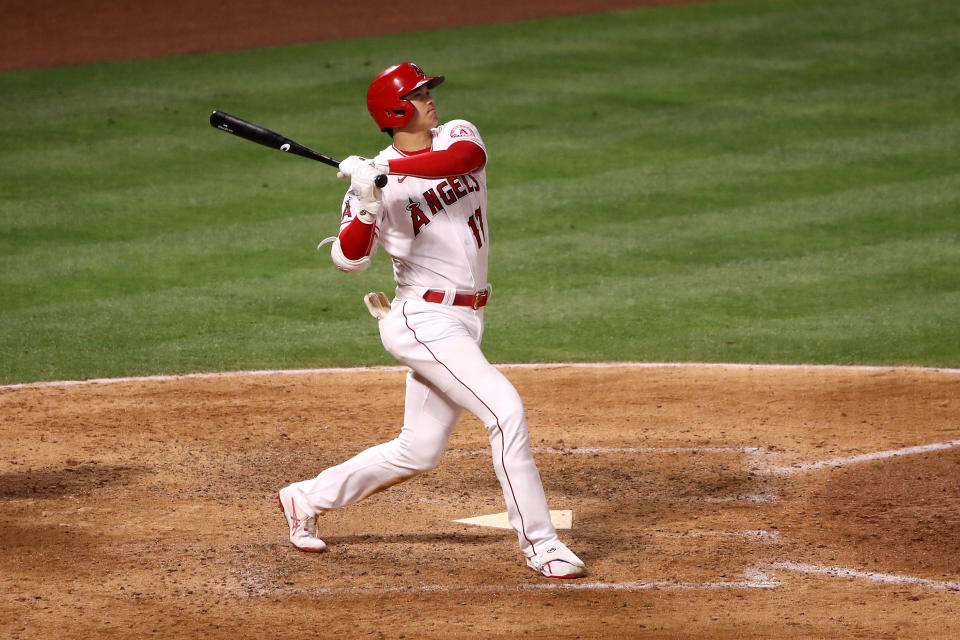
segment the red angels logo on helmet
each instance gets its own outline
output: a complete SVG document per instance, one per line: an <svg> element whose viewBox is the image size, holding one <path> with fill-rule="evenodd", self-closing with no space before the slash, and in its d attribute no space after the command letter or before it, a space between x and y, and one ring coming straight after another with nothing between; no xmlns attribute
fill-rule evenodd
<svg viewBox="0 0 960 640"><path fill-rule="evenodd" d="M409 63L409 66L416 72L419 77L425 77L425 74L423 70L417 64L413 63Z"/></svg>

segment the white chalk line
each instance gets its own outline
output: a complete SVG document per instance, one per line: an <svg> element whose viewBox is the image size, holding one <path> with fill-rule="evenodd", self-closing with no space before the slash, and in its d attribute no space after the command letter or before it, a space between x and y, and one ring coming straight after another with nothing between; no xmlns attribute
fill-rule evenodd
<svg viewBox="0 0 960 640"><path fill-rule="evenodd" d="M667 580L620 582L616 583L596 582L556 582L521 585L518 590L523 591L546 590L600 590L626 591L659 590L675 590L772 589L780 586L780 581L767 575L760 570L749 571L745 580L724 581L690 582Z"/></svg>
<svg viewBox="0 0 960 640"><path fill-rule="evenodd" d="M717 446L652 446L630 447L587 447L560 448L554 447L532 448L532 452L553 455L565 455L576 454L580 455L593 454L646 453L681 453L686 454L711 453L738 454L753 454L765 451L763 448L757 447Z"/></svg>
<svg viewBox="0 0 960 640"><path fill-rule="evenodd" d="M643 453L664 454L677 453L686 454L711 453L734 454L755 454L764 452L764 448L754 447L708 447L654 446L628 447L585 447L562 448L552 447L534 447L530 449L534 454L553 455L581 455L634 454ZM490 449L476 449L474 450L450 450L446 455L459 456L469 456L490 455Z"/></svg>
<svg viewBox="0 0 960 640"><path fill-rule="evenodd" d="M960 582L954 581L943 581L917 577L852 569L839 567L821 566L791 562L781 562L770 565L770 568L815 575L823 575L838 578L853 578L888 584L903 584L919 586L940 590L960 591Z"/></svg>
<svg viewBox="0 0 960 640"><path fill-rule="evenodd" d="M960 439L946 442L907 447L870 453L805 463L799 463L791 466L770 468L767 472L776 475L786 475L817 470L827 468L833 468L890 458L920 454L951 449L960 446Z"/></svg>
<svg viewBox="0 0 960 640"><path fill-rule="evenodd" d="M750 471L762 474L783 476L814 471L827 468L835 468L892 458L942 451L960 447L960 439L951 441L912 446L816 461L797 463L787 466L771 466L767 461L776 454L763 447L712 446L698 447L663 446L621 447L576 447L564 448L548 447L532 448L533 453L540 455L559 455L563 456L586 455L671 454L740 454L748 456L747 466ZM452 450L446 453L451 456L472 456L489 455L489 448L475 450ZM724 497L704 500L725 501Z"/></svg>
<svg viewBox="0 0 960 640"><path fill-rule="evenodd" d="M512 363L495 365L501 369L546 369L567 368L590 369L622 368L645 369L687 368L734 369L837 371L891 371L905 369L915 371L954 374L960 374L960 369L901 365L829 365L807 364L775 364L668 362L569 362L565 363ZM259 370L245 370L221 372L202 372L183 374L170 374L77 380L43 381L0 385L0 390L7 390L85 385L100 385L130 382L157 382L202 379L253 377L280 375L296 376L305 375L369 372L373 373L407 371L406 366L363 366L356 367Z"/></svg>
<svg viewBox="0 0 960 640"><path fill-rule="evenodd" d="M844 579L858 579L881 584L907 585L945 591L960 591L960 582L936 580L912 576L859 570L841 567L822 566L793 562L779 562L747 570L742 580L723 580L698 582L669 579L663 580L639 580L620 582L587 581L583 580L539 582L512 586L504 585L444 585L440 584L397 586L385 585L345 587L317 587L305 589L281 590L289 594L336 595L373 595L395 593L467 593L555 591L623 591L666 590L723 590L774 589L782 586L782 582L771 573L778 570ZM258 596L275 594L276 590L262 589L248 595Z"/></svg>
<svg viewBox="0 0 960 640"><path fill-rule="evenodd" d="M765 461L776 454L768 449L761 447L676 447L672 446L614 447L532 448L533 453L544 455L588 455L611 454L665 454L676 453L696 455L701 453L712 454L743 454L749 456L748 465L755 472L774 475L788 475L818 470L826 468L834 468L891 458L916 455L952 449L960 446L960 439L943 442L912 446L803 463L797 463L787 466L768 466ZM469 450L457 452L450 452L454 455L473 455L488 454L489 450Z"/></svg>
<svg viewBox="0 0 960 640"><path fill-rule="evenodd" d="M778 502L779 498L773 494L765 493L760 494L747 494L731 496L717 497L700 497L690 498L686 501L693 502L702 502L710 504L722 504L743 502L757 504L774 504Z"/></svg>
<svg viewBox="0 0 960 640"><path fill-rule="evenodd" d="M696 504L700 503L711 504L735 504L739 503L756 504L775 504L779 502L779 498L775 494L765 493L756 494L739 494L724 496L687 496L683 497L663 496L651 496L642 498L642 502L646 504L665 504L669 505L684 504ZM585 503L587 499L581 498Z"/></svg>
<svg viewBox="0 0 960 640"><path fill-rule="evenodd" d="M747 571L742 580L694 582L674 580L663 580L615 582L603 582L578 580L541 582L511 586L505 585L442 585L438 584L399 586L384 585L347 587L318 587L305 589L283 590L284 593L297 593L319 595L375 595L389 593L458 593L521 592L557 590L618 591L673 590L771 589L780 586L779 580L770 577L760 570ZM276 591L262 590L250 595L274 595Z"/></svg>
<svg viewBox="0 0 960 640"><path fill-rule="evenodd" d="M756 530L721 531L707 530L693 530L676 532L660 531L651 532L648 536L656 538L676 539L697 538L743 539L759 541L774 541L780 538L780 534L778 531Z"/></svg>

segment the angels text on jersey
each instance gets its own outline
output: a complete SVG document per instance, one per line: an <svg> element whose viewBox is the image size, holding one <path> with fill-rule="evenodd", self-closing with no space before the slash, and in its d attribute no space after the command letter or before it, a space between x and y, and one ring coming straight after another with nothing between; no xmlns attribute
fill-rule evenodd
<svg viewBox="0 0 960 640"><path fill-rule="evenodd" d="M468 174L441 180L422 193L422 200L416 200L408 197L407 211L409 212L414 236L418 235L424 227L430 223L435 215L444 209L444 205L453 205L468 194L480 190L480 185L476 178ZM470 226L479 247L482 247L485 233L483 227L483 215L481 209L477 208L467 221ZM425 208L429 211L429 215L425 212Z"/></svg>

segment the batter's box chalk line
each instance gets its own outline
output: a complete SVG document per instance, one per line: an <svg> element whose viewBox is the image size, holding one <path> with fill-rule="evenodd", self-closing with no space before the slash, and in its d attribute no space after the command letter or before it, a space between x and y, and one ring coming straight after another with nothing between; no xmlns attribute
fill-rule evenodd
<svg viewBox="0 0 960 640"><path fill-rule="evenodd" d="M820 575L837 578L858 579L879 583L917 586L940 590L946 590L960 592L960 581L943 581L917 577L859 570L840 567L821 566L792 562L781 562L770 565L770 569L787 571L815 575Z"/></svg>
<svg viewBox="0 0 960 640"><path fill-rule="evenodd" d="M531 447L533 454L567 456L592 455L667 454L723 454L746 455L750 461L756 459L758 465L773 453L762 447L715 446L644 446L610 447L582 446L584 447ZM489 455L489 449L476 449L474 450L451 450L446 454L453 456L480 456Z"/></svg>
<svg viewBox="0 0 960 640"><path fill-rule="evenodd" d="M554 581L529 583L512 586L508 585L471 585L467 584L445 585L440 584L399 586L395 585L379 585L344 587L320 587L304 589L281 589L286 594L339 595L351 595L395 593L498 593L514 591L571 590L635 591L652 590L712 590L735 589L772 589L781 585L778 579L772 578L762 571L757 569L747 571L741 580L695 582L675 580L664 580L612 582L587 581L583 580L564 582Z"/></svg>
<svg viewBox="0 0 960 640"><path fill-rule="evenodd" d="M915 455L951 449L960 446L960 439L946 442L929 444L875 452L804 463L798 463L790 466L772 467L766 472L775 475L789 475L829 468L833 468L897 457Z"/></svg>
<svg viewBox="0 0 960 640"><path fill-rule="evenodd" d="M649 537L671 539L697 539L706 538L729 539L740 539L764 542L776 542L780 536L779 531L757 530L733 530L735 531L690 529L683 531L654 531L649 533Z"/></svg>
<svg viewBox="0 0 960 640"><path fill-rule="evenodd" d="M944 442L927 444L841 457L817 461L801 462L785 466L776 466L772 462L779 454L762 447L713 446L697 447L662 446L620 447L594 447L590 446L565 448L547 447L532 448L532 452L538 455L555 455L568 456L591 455L662 454L729 454L746 456L746 468L750 471L767 475L784 476L852 465L892 458L929 453L960 447L960 439ZM447 453L453 456L477 456L490 454L488 449L480 450L454 450Z"/></svg>
<svg viewBox="0 0 960 640"><path fill-rule="evenodd" d="M525 584L518 587L519 591L550 590L602 590L625 591L660 590L712 590L735 589L771 589L779 587L781 583L776 578L772 578L759 569L746 571L743 580L694 582L666 580L617 582L612 583L604 582L556 582Z"/></svg>
<svg viewBox="0 0 960 640"><path fill-rule="evenodd" d="M778 571L785 571L845 579L856 579L883 584L908 585L946 591L960 592L960 581L943 581L917 577L859 570L840 567L830 567L791 562L779 562L745 571L743 580L725 581L691 582L668 580L617 582L613 583L601 582L540 583L521 585L518 589L522 591L531 590L567 589L572 590L617 590L632 591L654 589L698 590L743 589L772 589L782 586L781 582L774 574Z"/></svg>
<svg viewBox="0 0 960 640"><path fill-rule="evenodd" d="M378 585L343 587L321 587L294 589L280 589L285 594L331 595L335 596L398 593L499 593L512 591L529 592L553 590L594 591L695 590L720 590L775 589L784 585L776 574L780 572L800 573L830 578L862 580L879 584L905 585L960 593L960 582L939 580L838 567L820 566L794 562L778 562L746 570L740 580L688 581L672 579L611 582L582 580L566 582L555 581L527 583L513 586L507 585L432 584L420 585ZM276 590L248 592L248 596L276 595Z"/></svg>

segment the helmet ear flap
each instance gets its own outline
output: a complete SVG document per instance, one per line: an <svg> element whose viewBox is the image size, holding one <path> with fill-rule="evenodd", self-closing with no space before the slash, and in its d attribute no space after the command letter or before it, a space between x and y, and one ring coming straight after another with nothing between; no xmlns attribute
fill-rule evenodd
<svg viewBox="0 0 960 640"><path fill-rule="evenodd" d="M387 131L393 128L398 128L404 126L412 117L414 110L401 107L383 108L377 112L371 109L371 114L382 131Z"/></svg>

